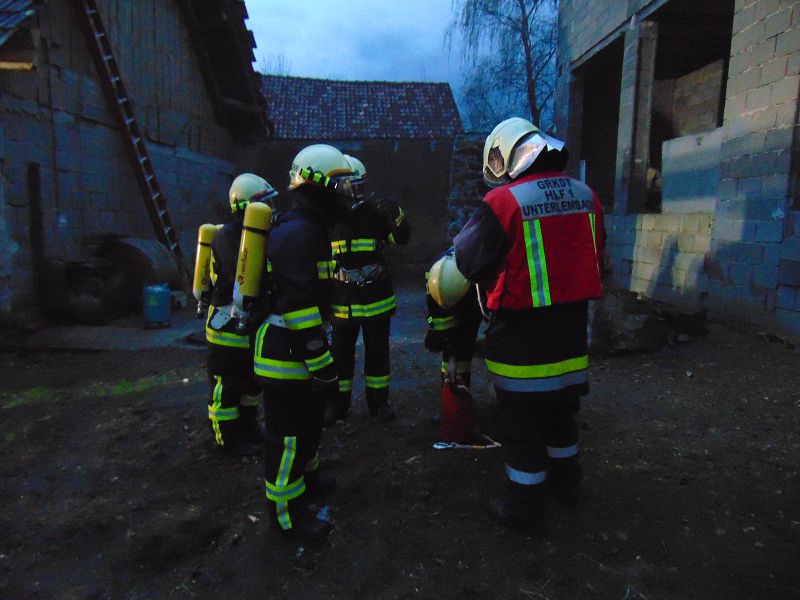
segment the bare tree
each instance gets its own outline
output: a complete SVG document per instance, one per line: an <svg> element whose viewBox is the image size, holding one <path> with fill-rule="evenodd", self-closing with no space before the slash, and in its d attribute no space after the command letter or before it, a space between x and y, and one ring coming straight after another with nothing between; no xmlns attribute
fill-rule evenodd
<svg viewBox="0 0 800 600"><path fill-rule="evenodd" d="M257 64L257 70L261 73L267 75L289 76L291 72L291 65L284 54L280 53L275 54L263 54Z"/></svg>
<svg viewBox="0 0 800 600"><path fill-rule="evenodd" d="M499 118L524 110L533 122L544 128L550 126L555 78L557 0L452 0L454 18L447 30L446 39L451 49L457 33L462 34L465 51L461 59L467 70L463 94L468 113L467 120L474 126L485 127L485 122L497 122L495 113L505 110Z"/></svg>

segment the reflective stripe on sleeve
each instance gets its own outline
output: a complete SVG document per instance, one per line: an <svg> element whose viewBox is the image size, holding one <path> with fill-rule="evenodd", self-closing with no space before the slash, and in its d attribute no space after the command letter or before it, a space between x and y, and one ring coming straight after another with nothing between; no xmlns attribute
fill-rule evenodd
<svg viewBox="0 0 800 600"><path fill-rule="evenodd" d="M330 351L326 350L323 354L317 357L305 360L306 366L310 372L315 372L324 368L333 363L334 361Z"/></svg>
<svg viewBox="0 0 800 600"><path fill-rule="evenodd" d="M443 331L451 329L457 326L458 320L456 316L440 317L436 317L428 316L427 322L430 329L434 331Z"/></svg>

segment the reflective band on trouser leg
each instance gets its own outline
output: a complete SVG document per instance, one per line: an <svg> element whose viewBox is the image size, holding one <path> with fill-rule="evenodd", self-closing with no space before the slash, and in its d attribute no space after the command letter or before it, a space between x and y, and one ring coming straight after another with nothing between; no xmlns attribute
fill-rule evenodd
<svg viewBox="0 0 800 600"><path fill-rule="evenodd" d="M284 449L275 483L265 480L266 497L276 503L276 514L278 522L282 529L290 529L292 525L291 518L288 511L288 502L300 496L305 490L305 483L303 475L290 483L289 478L296 455L297 438L293 436L283 437Z"/></svg>
<svg viewBox="0 0 800 600"><path fill-rule="evenodd" d="M588 356L582 356L554 363L539 365L511 365L486 359L486 364L491 375L492 383L501 389L514 392L546 392L557 391L573 385L584 384L588 382Z"/></svg>
<svg viewBox="0 0 800 600"><path fill-rule="evenodd" d="M353 317L371 317L379 315L394 309L396 308L396 297L393 295L388 298L374 303L363 305L354 304L350 307Z"/></svg>
<svg viewBox="0 0 800 600"><path fill-rule="evenodd" d="M547 447L547 453L548 457L558 459L564 459L573 457L578 455L578 447L577 444L565 447Z"/></svg>
<svg viewBox="0 0 800 600"><path fill-rule="evenodd" d="M524 221L523 226L531 288L532 303L534 307L548 306L552 304L550 296L549 281L544 246L542 237L540 220Z"/></svg>
<svg viewBox="0 0 800 600"><path fill-rule="evenodd" d="M208 408L208 416L211 421L216 443L220 446L224 446L224 441L219 422L222 421L231 421L239 418L239 412L238 407L222 408L221 403L222 403L223 383L222 376L214 375L216 382L212 395L212 402Z"/></svg>
<svg viewBox="0 0 800 600"><path fill-rule="evenodd" d="M349 307L346 305L337 305L333 304L335 305L331 305L335 318L344 319L348 319L350 315L349 314Z"/></svg>
<svg viewBox="0 0 800 600"><path fill-rule="evenodd" d="M333 256L347 252L347 244L346 240L331 241L332 252Z"/></svg>
<svg viewBox="0 0 800 600"><path fill-rule="evenodd" d="M372 389L379 389L388 388L390 383L390 375L381 376L377 376L365 375L365 387Z"/></svg>
<svg viewBox="0 0 800 600"><path fill-rule="evenodd" d="M339 386L339 392L343 392L348 393L352 391L353 387L353 381L351 378L350 380L340 379L338 384Z"/></svg>
<svg viewBox="0 0 800 600"><path fill-rule="evenodd" d="M546 479L546 471L532 472L527 472L511 468L506 462L505 469L507 477L510 481L522 485L529 486L543 483Z"/></svg>

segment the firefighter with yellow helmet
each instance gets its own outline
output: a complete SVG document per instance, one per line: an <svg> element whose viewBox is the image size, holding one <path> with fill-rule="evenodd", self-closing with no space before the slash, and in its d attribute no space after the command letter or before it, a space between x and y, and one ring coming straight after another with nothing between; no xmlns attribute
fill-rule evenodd
<svg viewBox="0 0 800 600"><path fill-rule="evenodd" d="M301 150L294 158L289 175L288 208L273 218L267 248L270 294L268 314L256 333L253 370L264 391L265 424L265 494L281 531L311 537L325 535L331 524L309 510L306 494L322 493L335 488L335 479L319 470L318 449L326 403L338 392L338 374L330 351L324 323L329 319L334 268L328 231L335 222L345 216L356 202L350 193L354 173L341 151L329 145L315 144Z"/></svg>
<svg viewBox="0 0 800 600"><path fill-rule="evenodd" d="M458 270L452 246L435 261L426 275L426 302L428 310L427 324L428 328L424 342L426 349L442 354L441 367L441 400L439 417L440 437L445 442L467 443L473 435L471 424L471 365L478 329L482 320L481 309L475 287Z"/></svg>
<svg viewBox="0 0 800 600"><path fill-rule="evenodd" d="M207 371L210 387L208 414L217 447L234 455L252 455L262 452L260 428L257 421L259 387L255 384L251 370L252 354L249 336L238 331L233 298L240 240L244 223L245 209L252 203L272 203L278 192L264 179L252 173L244 173L235 178L229 190L230 220L213 233L209 265L210 279L209 304L206 321L207 359ZM201 238L205 231L201 228Z"/></svg>
<svg viewBox="0 0 800 600"><path fill-rule="evenodd" d="M469 281L485 283L491 319L486 334L486 363L497 397L497 424L504 454L507 483L504 496L490 499L489 514L501 524L536 535L545 534L545 490L550 489L559 503L573 506L578 500L580 470L577 424L574 417L581 396L588 392L587 301L602 295L601 275L603 236L601 204L596 194L585 184L563 173L568 158L564 143L540 131L532 122L517 117L500 122L486 139L483 155L484 181L493 188L453 241L458 269Z"/></svg>
<svg viewBox="0 0 800 600"><path fill-rule="evenodd" d="M339 394L334 405L330 407L326 419L327 423L347 418L351 402L355 364L355 347L360 332L364 343L364 376L367 406L371 416L385 422L397 417L389 398L390 368L389 338L391 317L396 312L396 300L388 267L384 255L385 245L404 245L409 241L411 231L408 219L398 203L389 198L366 194L367 175L365 166L358 158L344 155L358 177L353 183L353 196L361 201L347 218L339 221L332 232L332 254L337 263L333 309L333 353L339 369Z"/></svg>

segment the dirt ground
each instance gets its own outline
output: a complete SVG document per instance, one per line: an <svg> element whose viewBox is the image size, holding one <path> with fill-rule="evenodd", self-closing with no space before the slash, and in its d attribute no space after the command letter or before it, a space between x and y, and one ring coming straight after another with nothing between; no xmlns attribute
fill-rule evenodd
<svg viewBox="0 0 800 600"><path fill-rule="evenodd" d="M0 597L11 599L298 598L575 599L800 599L800 485L798 481L800 401L799 350L732 326L710 322L708 334L651 353L595 357L591 369L592 393L584 399L580 415L584 474L582 504L571 510L550 506L548 538L539 541L501 528L489 521L484 502L503 485L500 450L433 450L436 432L429 419L438 409L437 358L423 350L424 306L418 293L402 302L393 345L393 396L401 417L387 426L370 421L361 397L349 422L325 430L321 455L337 474L339 489L324 500L335 520L334 532L323 544L303 545L279 537L267 518L260 459L228 459L213 451L207 423L202 349L165 348L134 352L0 354L5 383L0 399L1 423ZM477 419L490 432L492 411L482 364L475 359Z"/></svg>

